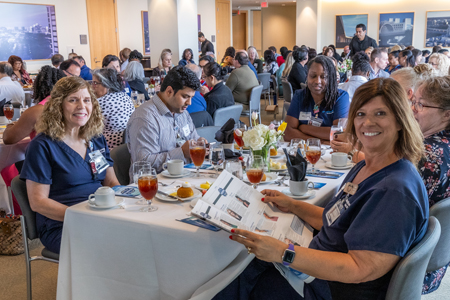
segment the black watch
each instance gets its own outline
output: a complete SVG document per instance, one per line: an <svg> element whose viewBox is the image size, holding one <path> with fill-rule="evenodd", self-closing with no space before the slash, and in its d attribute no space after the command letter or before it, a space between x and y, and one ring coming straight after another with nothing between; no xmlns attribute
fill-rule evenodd
<svg viewBox="0 0 450 300"><path fill-rule="evenodd" d="M294 246L293 244L289 244L289 247L285 250L283 255L282 258L283 265L288 266L294 261L295 257L295 251Z"/></svg>

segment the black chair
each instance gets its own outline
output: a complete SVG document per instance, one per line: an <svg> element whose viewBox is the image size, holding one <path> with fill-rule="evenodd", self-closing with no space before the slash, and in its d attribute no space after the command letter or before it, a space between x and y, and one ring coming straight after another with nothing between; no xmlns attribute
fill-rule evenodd
<svg viewBox="0 0 450 300"><path fill-rule="evenodd" d="M112 149L110 153L111 157L114 162L113 168L115 173L118 180L121 185L126 185L130 184L129 172L131 164L131 156L129 152L127 144L123 144L119 146Z"/></svg>
<svg viewBox="0 0 450 300"><path fill-rule="evenodd" d="M195 127L197 128L207 126L213 126L214 124L213 118L211 116L207 111L201 111L190 114L190 115Z"/></svg>
<svg viewBox="0 0 450 300"><path fill-rule="evenodd" d="M55 263L59 263L59 254L52 252L46 248L42 249L41 256L36 256L30 257L28 243L28 239L33 240L38 238L38 235L36 225L36 213L31 209L27 195L26 182L21 180L18 175L11 181L11 187L14 194L22 211L22 216L20 216L22 231L25 254L26 266L27 295L28 300L32 299L31 265L31 261L39 260L43 260Z"/></svg>

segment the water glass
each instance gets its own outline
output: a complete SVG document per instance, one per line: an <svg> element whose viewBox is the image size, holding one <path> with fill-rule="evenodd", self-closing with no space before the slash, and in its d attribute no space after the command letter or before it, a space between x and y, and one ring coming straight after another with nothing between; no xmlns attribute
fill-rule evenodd
<svg viewBox="0 0 450 300"><path fill-rule="evenodd" d="M243 179L243 173L241 161L235 160L227 160L225 163L225 170L241 180Z"/></svg>
<svg viewBox="0 0 450 300"><path fill-rule="evenodd" d="M218 176L218 167L224 163L225 159L224 150L222 145L220 144L211 144L210 147L209 157L210 161L214 168L216 172L212 175L209 177L213 178L217 178Z"/></svg>

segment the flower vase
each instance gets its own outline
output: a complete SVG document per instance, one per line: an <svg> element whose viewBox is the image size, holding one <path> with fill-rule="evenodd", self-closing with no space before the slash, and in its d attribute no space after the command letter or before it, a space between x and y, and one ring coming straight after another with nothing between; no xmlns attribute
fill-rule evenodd
<svg viewBox="0 0 450 300"><path fill-rule="evenodd" d="M267 168L268 172L270 172L270 147L266 146L267 147L264 147L260 150L255 150L251 149L252 155L253 156L258 155L262 157Z"/></svg>

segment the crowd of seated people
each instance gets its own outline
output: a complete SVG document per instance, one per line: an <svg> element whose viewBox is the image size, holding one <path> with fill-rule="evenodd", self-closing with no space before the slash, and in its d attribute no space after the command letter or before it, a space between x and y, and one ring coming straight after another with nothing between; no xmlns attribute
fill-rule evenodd
<svg viewBox="0 0 450 300"><path fill-rule="evenodd" d="M360 189L350 198L356 209L346 211L332 224L324 221L335 203L345 197L341 190L324 209L291 198L277 191L263 190L263 202L271 203L283 211L297 215L318 231L309 247L294 246L297 255L290 267L317 278L305 287L305 299L350 299L356 294L364 293L366 299L383 299L394 268L407 251L421 240L427 228L429 207L449 196L450 136L450 60L446 49L435 47L431 53L408 46L397 45L388 49L380 48L365 32L365 27L358 26L351 42L339 56L334 45L327 45L318 56L315 49L303 45L291 50L284 46L280 48L280 56L274 46L262 50L250 45L247 50L228 47L221 59L215 60L213 44L199 33L203 53L198 59L191 48L184 49L177 66L172 65L172 50L164 49L159 56L157 67L152 69L152 76L165 76L154 95L149 94L140 51L125 48L117 55L111 54L104 56L101 68L91 70L82 56L74 53L67 61L56 55L49 66L41 67L34 81L34 106L26 110L17 122L8 125L3 134L4 144L13 144L30 135L31 140L20 176L26 182L32 209L37 212L37 225L41 242L53 252L59 253L64 216L67 207L83 201L99 187L118 185L109 151L126 141L132 162L149 161L159 174L168 160L179 159L190 163L189 141L203 139L197 132L191 114L202 112L211 116L220 108L241 104L247 109L253 88L260 85L257 74L266 72L277 77L279 95L283 96L282 81L290 82L293 90L293 97L285 119L287 125L283 140L317 138L330 145L334 151L348 153L356 164L345 179L343 183L357 183ZM230 239L251 248L256 257L232 283L216 295L215 299L303 299L271 264L279 261L288 244L269 237L258 238L251 232L235 229ZM11 55L8 65L0 63L0 77L10 65L10 78L24 86L32 82L21 58ZM99 151L108 164L105 171L94 178L89 172L88 160L82 158L94 151ZM423 294L437 289L449 265L424 275ZM330 129L344 118L348 118L347 129L330 141ZM126 92L127 88L144 95L146 101L137 107ZM397 219L395 233L384 225L387 220ZM352 60L351 70L341 71L344 58ZM395 218L397 211L405 212L404 218ZM367 131L377 133L369 137Z"/></svg>

